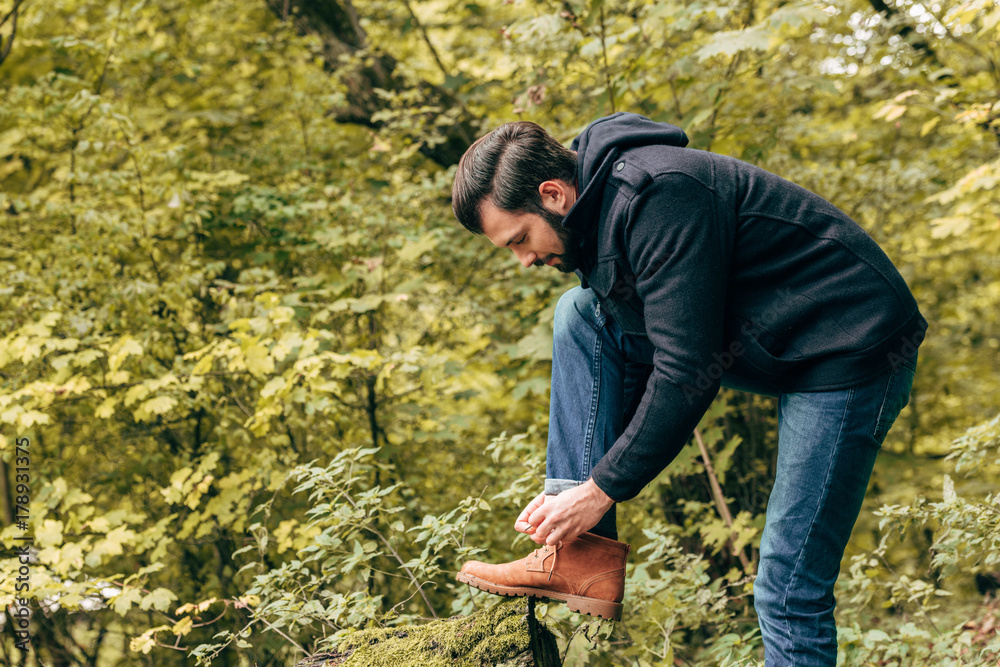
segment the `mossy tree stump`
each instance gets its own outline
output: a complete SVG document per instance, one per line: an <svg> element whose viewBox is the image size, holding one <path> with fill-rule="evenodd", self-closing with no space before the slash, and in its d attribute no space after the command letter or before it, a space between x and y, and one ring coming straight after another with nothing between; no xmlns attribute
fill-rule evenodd
<svg viewBox="0 0 1000 667"><path fill-rule="evenodd" d="M350 634L341 643L337 653L317 654L299 663L298 667L562 667L555 638L549 630L535 618L534 599L508 598L468 616L458 616L417 626L402 626L364 630Z"/></svg>

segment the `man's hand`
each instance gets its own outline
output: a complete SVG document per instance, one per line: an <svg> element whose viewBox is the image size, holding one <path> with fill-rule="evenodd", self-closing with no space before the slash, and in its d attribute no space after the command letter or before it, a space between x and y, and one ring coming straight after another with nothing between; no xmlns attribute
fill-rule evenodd
<svg viewBox="0 0 1000 667"><path fill-rule="evenodd" d="M579 486L562 492L554 496L547 496L543 493L534 498L518 517L515 523L515 530L528 534L532 540L538 544L556 545L560 541L572 539L596 525L615 502L591 480Z"/></svg>

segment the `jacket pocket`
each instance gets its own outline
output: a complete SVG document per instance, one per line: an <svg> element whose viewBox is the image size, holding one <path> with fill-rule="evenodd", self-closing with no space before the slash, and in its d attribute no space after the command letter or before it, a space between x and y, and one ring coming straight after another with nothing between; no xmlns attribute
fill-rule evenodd
<svg viewBox="0 0 1000 667"><path fill-rule="evenodd" d="M591 285L600 298L606 312L624 332L631 335L646 336L646 325L643 313L643 305L638 295L634 279L622 272L615 258L599 261L592 273Z"/></svg>
<svg viewBox="0 0 1000 667"><path fill-rule="evenodd" d="M764 376L770 378L777 378L782 377L794 371L800 365L804 358L801 352L775 336L766 330L754 325L751 321L743 320L741 326L738 338L745 346L745 361L756 369ZM778 356L775 352L779 352L783 356Z"/></svg>

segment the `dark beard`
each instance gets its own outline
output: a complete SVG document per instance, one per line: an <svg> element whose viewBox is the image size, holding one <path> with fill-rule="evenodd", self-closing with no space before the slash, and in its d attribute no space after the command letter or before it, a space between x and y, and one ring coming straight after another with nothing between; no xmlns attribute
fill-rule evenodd
<svg viewBox="0 0 1000 667"><path fill-rule="evenodd" d="M579 269L582 263L584 235L579 231L566 227L562 224L563 216L543 208L541 214L543 218L554 231L562 243L564 248L563 252L557 256L561 262L553 268L565 273L571 273Z"/></svg>

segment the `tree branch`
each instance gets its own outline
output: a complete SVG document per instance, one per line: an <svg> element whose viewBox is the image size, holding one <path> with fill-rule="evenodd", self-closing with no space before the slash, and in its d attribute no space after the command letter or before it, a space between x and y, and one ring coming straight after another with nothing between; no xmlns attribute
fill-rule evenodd
<svg viewBox="0 0 1000 667"><path fill-rule="evenodd" d="M616 112L615 97L614 89L610 71L606 45L606 38L605 17L604 4L600 4L600 37L602 50L603 66L611 109L612 114Z"/></svg>
<svg viewBox="0 0 1000 667"><path fill-rule="evenodd" d="M14 6L0 21L0 29L7 21L12 19L12 25L11 34L5 46L1 35L0 37L0 64L2 64L9 54L11 50L16 35L18 18L20 9L26 0L15 0Z"/></svg>
<svg viewBox="0 0 1000 667"><path fill-rule="evenodd" d="M404 0L404 4L414 24L420 33L438 67L446 78L450 76L448 71L443 62L437 50L430 39L427 31L417 16L408 0Z"/></svg>
<svg viewBox="0 0 1000 667"><path fill-rule="evenodd" d="M729 528L733 528L733 520L711 461L700 431L696 428L694 433L709 480L714 500L719 514ZM737 555L746 573L752 573L752 564L741 548L738 552L735 548L736 533L733 532L728 541L734 555Z"/></svg>

